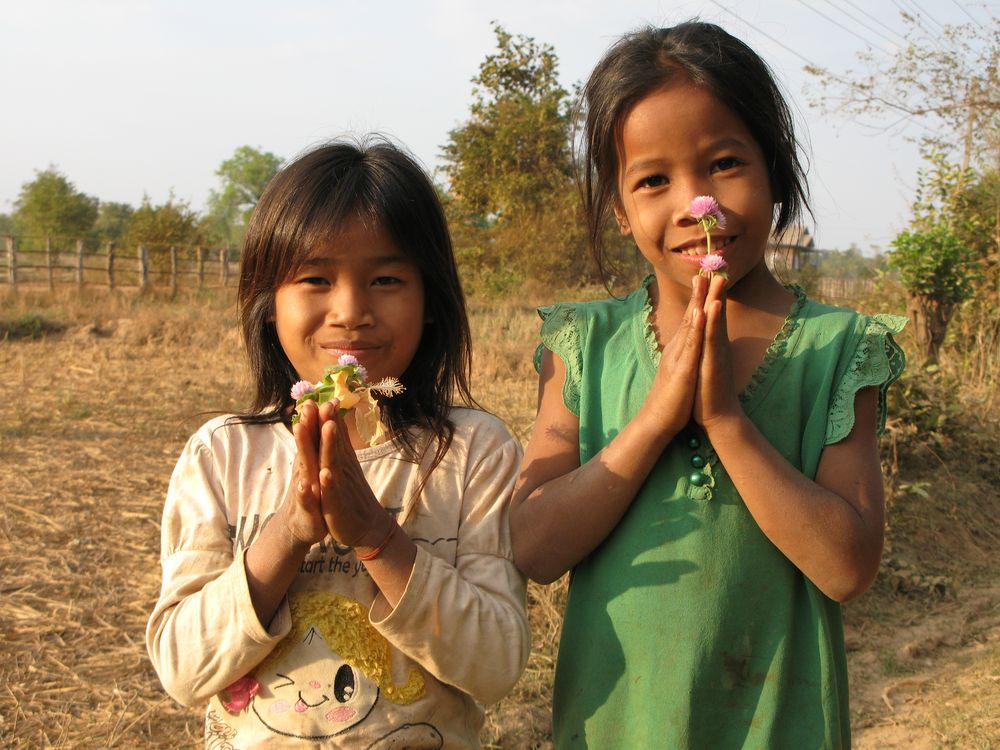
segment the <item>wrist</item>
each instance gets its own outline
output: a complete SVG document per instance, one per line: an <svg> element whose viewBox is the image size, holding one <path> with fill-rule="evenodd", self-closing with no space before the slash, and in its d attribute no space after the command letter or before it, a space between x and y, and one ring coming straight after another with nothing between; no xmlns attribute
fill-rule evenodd
<svg viewBox="0 0 1000 750"><path fill-rule="evenodd" d="M729 413L718 415L703 422L702 426L713 445L726 440L741 433L751 423L743 410L739 409Z"/></svg>
<svg viewBox="0 0 1000 750"><path fill-rule="evenodd" d="M388 516L389 522L378 529L365 534L353 547L357 558L362 561L372 560L382 554L394 537L400 528L393 517Z"/></svg>

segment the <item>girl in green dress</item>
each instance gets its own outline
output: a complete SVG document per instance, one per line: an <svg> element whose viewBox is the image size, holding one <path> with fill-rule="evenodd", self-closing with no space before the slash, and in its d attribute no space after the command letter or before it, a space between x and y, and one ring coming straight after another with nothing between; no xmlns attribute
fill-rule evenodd
<svg viewBox="0 0 1000 750"><path fill-rule="evenodd" d="M541 583L572 573L554 689L554 736L557 748L847 748L850 744L847 678L840 604L867 590L877 573L883 541L884 505L877 436L885 421L885 391L903 368L903 354L891 337L906 321L892 316L869 316L809 301L800 290L779 284L764 264L767 241L797 220L808 196L788 108L766 64L748 47L713 24L689 23L667 29L647 29L622 37L599 63L586 85L585 198L591 236L600 265L602 231L611 215L653 268L641 288L624 298L542 308L539 411L511 510L515 562Z"/></svg>

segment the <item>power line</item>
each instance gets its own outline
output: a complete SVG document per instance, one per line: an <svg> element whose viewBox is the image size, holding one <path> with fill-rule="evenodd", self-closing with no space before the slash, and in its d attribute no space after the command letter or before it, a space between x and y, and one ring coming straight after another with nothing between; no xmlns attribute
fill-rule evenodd
<svg viewBox="0 0 1000 750"><path fill-rule="evenodd" d="M809 5L803 0L798 0L799 3L810 10L861 40L870 47L874 48L886 55L891 55L891 53L868 40L852 29L842 24L816 8Z"/></svg>
<svg viewBox="0 0 1000 750"><path fill-rule="evenodd" d="M981 22L971 15L965 7L956 0L952 0L953 4L961 10L971 21L977 25L982 29L985 30Z"/></svg>
<svg viewBox="0 0 1000 750"><path fill-rule="evenodd" d="M898 43L883 34L876 29L874 29L866 24L861 20L855 17L842 8L839 7L832 2L832 0L823 0L834 9L839 11L856 23L857 23L886 41L890 44L896 46Z"/></svg>
<svg viewBox="0 0 1000 750"><path fill-rule="evenodd" d="M943 32L944 30L944 25L939 22L925 10L914 0L905 0L914 8L920 13L921 13L933 23Z"/></svg>
<svg viewBox="0 0 1000 750"><path fill-rule="evenodd" d="M826 68L817 64L800 53L764 31L724 5L716 0L709 0L715 5L747 26L779 46L802 61L812 69L822 71L833 80L845 86L850 90L855 89L855 84L826 70ZM938 134L935 130L926 125L916 118L916 113L882 98L876 97L882 104L891 110L903 113L904 117L910 118L910 122L929 133Z"/></svg>
<svg viewBox="0 0 1000 750"><path fill-rule="evenodd" d="M862 14L878 24L888 31L893 34L905 43L907 43L907 40L893 28L888 25L883 21L870 14L864 9L860 7L850 0L845 0L846 3Z"/></svg>

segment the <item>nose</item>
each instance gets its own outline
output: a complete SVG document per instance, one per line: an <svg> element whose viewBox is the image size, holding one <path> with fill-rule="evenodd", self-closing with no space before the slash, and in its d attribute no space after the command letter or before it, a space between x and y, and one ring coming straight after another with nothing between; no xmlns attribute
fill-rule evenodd
<svg viewBox="0 0 1000 750"><path fill-rule="evenodd" d="M373 321L373 314L367 290L359 285L350 283L339 283L331 291L327 316L327 324L347 329L354 329L371 325Z"/></svg>
<svg viewBox="0 0 1000 750"><path fill-rule="evenodd" d="M692 178L685 180L675 180L675 188L672 192L672 197L678 202L672 207L674 225L680 227L689 227L698 223L691 214L691 203L696 197L711 194L711 186L702 180Z"/></svg>

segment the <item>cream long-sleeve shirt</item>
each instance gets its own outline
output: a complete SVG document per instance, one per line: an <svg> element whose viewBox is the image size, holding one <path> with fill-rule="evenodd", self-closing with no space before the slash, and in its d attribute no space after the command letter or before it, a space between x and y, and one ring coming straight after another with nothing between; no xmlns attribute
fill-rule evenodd
<svg viewBox="0 0 1000 750"><path fill-rule="evenodd" d="M186 706L206 702L206 747L235 748L476 748L485 704L497 701L514 686L528 658L530 638L525 609L525 581L513 565L507 523L507 506L520 461L520 447L497 418L479 411L457 408L450 413L456 428L451 446L417 498L414 493L432 458L428 454L420 465L407 461L393 441L356 452L374 493L418 547L416 562L401 600L391 609L351 550L329 539L312 547L271 624L259 623L250 599L243 556L287 494L296 452L293 437L283 425L231 424L222 416L205 424L187 443L169 483L162 525L162 588L145 635L150 658L168 693ZM260 687L241 711L223 706L241 692L223 690L248 674Z"/></svg>

